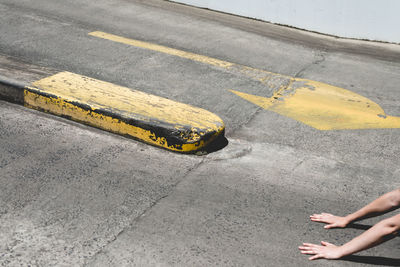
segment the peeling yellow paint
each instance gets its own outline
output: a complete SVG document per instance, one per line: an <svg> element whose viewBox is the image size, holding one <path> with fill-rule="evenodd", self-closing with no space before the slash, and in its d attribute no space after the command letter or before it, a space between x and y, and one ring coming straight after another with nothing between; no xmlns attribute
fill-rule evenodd
<svg viewBox="0 0 400 267"><path fill-rule="evenodd" d="M214 114L205 110L163 98L91 78L67 72L61 72L49 77L33 82L31 88L27 88L24 93L24 100L26 106L62 116L67 116L74 120L82 122L109 131L124 135L128 135L146 142L172 150L182 152L196 151L207 144L200 138L207 133L215 133L216 138L224 129L224 125L221 119ZM108 114L116 114L121 117L154 124L162 127L170 125L181 132L180 137L186 142L181 145L169 144L164 136L156 136L153 132L125 122Z"/></svg>
<svg viewBox="0 0 400 267"><path fill-rule="evenodd" d="M320 130L368 129L385 128L400 128L400 117L387 116L382 108L377 104L371 100L353 92L345 89L310 80L293 78L293 80L289 86L276 91L273 96L268 98L231 90L235 94L265 109L273 111L301 122Z"/></svg>

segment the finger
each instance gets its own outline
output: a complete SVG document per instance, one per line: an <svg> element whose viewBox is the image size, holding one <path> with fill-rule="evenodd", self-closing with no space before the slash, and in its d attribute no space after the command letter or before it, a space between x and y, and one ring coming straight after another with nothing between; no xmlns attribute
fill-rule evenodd
<svg viewBox="0 0 400 267"><path fill-rule="evenodd" d="M316 217L317 218L323 216L320 214L312 214L314 215L310 215L310 217Z"/></svg>
<svg viewBox="0 0 400 267"><path fill-rule="evenodd" d="M320 222L323 221L322 218L314 217L312 217L311 220L316 222Z"/></svg>
<svg viewBox="0 0 400 267"><path fill-rule="evenodd" d="M311 221L315 222L328 224L330 223L332 222L330 222L325 219L311 219Z"/></svg>
<svg viewBox="0 0 400 267"><path fill-rule="evenodd" d="M316 254L318 255L315 255L309 258L309 260L313 260L322 258L324 257L320 254Z"/></svg>
<svg viewBox="0 0 400 267"><path fill-rule="evenodd" d="M315 217L319 218L325 216L321 214L314 214L310 217Z"/></svg>
<svg viewBox="0 0 400 267"><path fill-rule="evenodd" d="M309 247L314 246L318 246L316 244L308 243L303 243L303 246L311 246Z"/></svg>
<svg viewBox="0 0 400 267"><path fill-rule="evenodd" d="M309 218L314 219L322 219L322 217L320 216L312 216Z"/></svg>
<svg viewBox="0 0 400 267"><path fill-rule="evenodd" d="M323 215L330 216L334 216L332 214L328 213L320 213Z"/></svg>
<svg viewBox="0 0 400 267"><path fill-rule="evenodd" d="M335 246L333 244L325 241L321 241L321 244L324 246Z"/></svg>
<svg viewBox="0 0 400 267"><path fill-rule="evenodd" d="M310 217L311 220L318 220L322 222L330 223L331 219L330 217L324 216L317 216L315 217Z"/></svg>
<svg viewBox="0 0 400 267"><path fill-rule="evenodd" d="M305 246L299 246L298 248L301 250L315 250L315 247Z"/></svg>
<svg viewBox="0 0 400 267"><path fill-rule="evenodd" d="M334 224L328 224L330 225L325 225L324 228L327 229L335 228L337 226Z"/></svg>
<svg viewBox="0 0 400 267"><path fill-rule="evenodd" d="M316 253L316 252L309 250L310 251L304 250L306 251L301 251L302 254L309 255L315 255Z"/></svg>
<svg viewBox="0 0 400 267"><path fill-rule="evenodd" d="M308 248L309 249L315 249L322 246L318 245L309 243L303 243L303 246Z"/></svg>

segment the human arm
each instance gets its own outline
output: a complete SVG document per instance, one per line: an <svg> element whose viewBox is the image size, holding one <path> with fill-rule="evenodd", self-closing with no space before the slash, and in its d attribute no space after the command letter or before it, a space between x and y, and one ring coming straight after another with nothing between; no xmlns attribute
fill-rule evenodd
<svg viewBox="0 0 400 267"><path fill-rule="evenodd" d="M346 227L350 223L362 219L375 216L389 211L394 209L400 206L400 188L385 194L378 198L359 210L355 212L344 217L336 216L328 213L314 214L309 217L312 221L325 223L328 224L323 227L327 229L332 228L337 228Z"/></svg>
<svg viewBox="0 0 400 267"><path fill-rule="evenodd" d="M301 246L299 248L302 254L306 254L313 255L308 259L313 260L322 258L327 259L338 259L345 256L350 255L377 245L388 240L384 237L394 234L400 230L400 214L397 215L392 217L381 221L362 234L353 239L347 243L341 246L336 246L330 243L322 241L320 245L305 243Z"/></svg>

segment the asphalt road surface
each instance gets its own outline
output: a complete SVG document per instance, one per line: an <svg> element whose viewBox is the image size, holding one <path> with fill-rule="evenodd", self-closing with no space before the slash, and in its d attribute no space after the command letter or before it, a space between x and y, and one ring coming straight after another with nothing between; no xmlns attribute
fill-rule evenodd
<svg viewBox="0 0 400 267"><path fill-rule="evenodd" d="M385 111L381 116L400 116L400 45L338 39L162 1L116 0L83 1L19 0L0 0L0 53L34 64L80 74L135 89L206 109L220 116L225 122L228 145L219 151L201 156L179 154L0 100L0 266L326 266L355 266L374 265L399 266L400 239L396 238L378 247L362 252L351 258L335 261L320 260L311 262L296 249L303 242L327 241L337 244L343 244L377 222L377 217L345 229L325 230L320 224L309 222L309 214L327 212L342 215L352 212L384 193L400 186L400 128L319 130L291 117L266 109L234 94L231 90L269 98L275 89L251 75L168 53L96 37L88 33L98 31L229 62L290 77L309 79L349 90L379 105Z"/></svg>

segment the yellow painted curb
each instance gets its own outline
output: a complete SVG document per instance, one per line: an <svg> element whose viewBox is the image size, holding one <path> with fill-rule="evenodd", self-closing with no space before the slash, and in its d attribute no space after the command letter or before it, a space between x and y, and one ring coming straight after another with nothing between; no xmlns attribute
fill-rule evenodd
<svg viewBox="0 0 400 267"><path fill-rule="evenodd" d="M112 132L137 139L153 145L173 151L185 153L193 153L203 148L219 136L223 136L225 127L223 121L216 115L206 110L135 90L69 72L59 72L28 83L23 86L4 80L0 75L0 85L5 83L4 89L0 88L0 98L19 99L13 102L19 102L27 107L47 112ZM6 89L14 86L12 90Z"/></svg>

